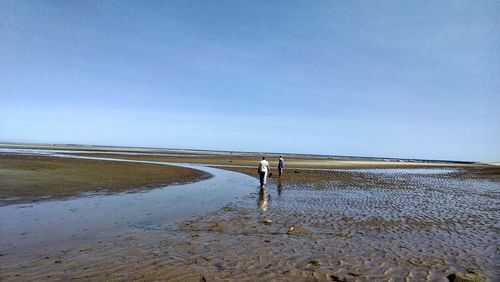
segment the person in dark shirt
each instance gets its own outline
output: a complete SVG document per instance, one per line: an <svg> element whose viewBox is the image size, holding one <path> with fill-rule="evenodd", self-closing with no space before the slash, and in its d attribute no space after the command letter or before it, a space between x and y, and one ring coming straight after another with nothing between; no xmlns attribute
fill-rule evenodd
<svg viewBox="0 0 500 282"><path fill-rule="evenodd" d="M279 156L278 166L278 170L279 176L282 176L284 165L284 161L282 157L283 156Z"/></svg>

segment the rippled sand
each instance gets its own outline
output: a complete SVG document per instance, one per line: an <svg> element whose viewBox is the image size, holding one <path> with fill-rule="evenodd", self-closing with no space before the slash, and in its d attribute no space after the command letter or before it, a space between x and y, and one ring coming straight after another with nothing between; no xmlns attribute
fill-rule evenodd
<svg viewBox="0 0 500 282"><path fill-rule="evenodd" d="M406 279L440 281L453 272L471 270L485 274L493 281L498 281L499 225L500 182L497 176L461 170L357 170L300 172L300 177L290 176L295 181L273 179L273 185L250 195L246 201L222 210L211 216L187 223L182 227L193 232L212 231L218 235L207 233L200 236L204 241L190 243L204 248L203 253L224 259L223 267L244 275L237 269L239 264L251 266L253 274L271 279L278 277L315 278L321 280L390 280L400 281ZM311 184L304 183L301 179L315 177ZM211 238L222 237L218 243L210 243ZM219 250L227 248L231 249L221 257ZM243 205L254 201L254 207ZM364 180L349 183L348 179Z"/></svg>
<svg viewBox="0 0 500 282"><path fill-rule="evenodd" d="M143 225L117 236L114 240L57 251L50 255L42 255L4 261L0 278L43 279L68 279L77 278L88 280L117 279L123 278L145 280L167 279L180 281L221 280L225 279L262 280L377 281L445 281L448 274L470 270L485 274L492 282L500 279L498 267L500 246L498 238L499 231L500 175L497 170L433 170L390 169L376 170L287 171L281 181L273 178L265 189L257 188L247 196L213 213L168 227L158 222L153 225ZM254 170L235 169L252 174Z"/></svg>

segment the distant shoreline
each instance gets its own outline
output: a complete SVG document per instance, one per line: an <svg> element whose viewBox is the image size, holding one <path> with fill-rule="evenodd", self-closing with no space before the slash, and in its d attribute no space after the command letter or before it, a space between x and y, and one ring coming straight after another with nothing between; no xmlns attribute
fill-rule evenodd
<svg viewBox="0 0 500 282"><path fill-rule="evenodd" d="M266 152L234 151L213 150L193 149L162 148L146 147L113 146L101 145L64 144L25 143L0 142L0 148L38 149L57 150L76 150L101 152L104 151L123 152L138 153L180 153L189 154L187 153L204 154L233 155L252 156L263 155L272 157L282 155L286 157L298 157L316 159L324 159L343 160L356 161L354 160L365 161L395 162L408 163L429 163L483 165L500 165L500 162L482 162L470 161L448 160L429 159L407 158L383 157L372 157L356 156L334 155L313 154L293 153Z"/></svg>

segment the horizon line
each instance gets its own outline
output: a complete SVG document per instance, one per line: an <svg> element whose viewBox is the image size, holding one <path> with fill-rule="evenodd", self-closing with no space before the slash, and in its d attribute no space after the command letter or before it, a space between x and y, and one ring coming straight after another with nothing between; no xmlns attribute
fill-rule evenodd
<svg viewBox="0 0 500 282"><path fill-rule="evenodd" d="M367 156L345 155L322 154L308 153L275 152L257 151L248 151L226 150L200 149L186 148L173 148L159 147L137 146L110 145L94 144L59 143L40 143L18 142L0 141L0 146L5 145L36 145L61 146L84 147L84 146L91 147L101 147L122 148L147 149L168 150L187 151L208 152L231 153L256 154L265 155L263 154L276 155L280 154L285 155L310 156L325 157L348 158L369 159L392 160L418 161L427 162L433 162L458 163L472 164L475 163L494 163L498 161L489 162L456 160L434 159L410 158L389 157L377 156Z"/></svg>

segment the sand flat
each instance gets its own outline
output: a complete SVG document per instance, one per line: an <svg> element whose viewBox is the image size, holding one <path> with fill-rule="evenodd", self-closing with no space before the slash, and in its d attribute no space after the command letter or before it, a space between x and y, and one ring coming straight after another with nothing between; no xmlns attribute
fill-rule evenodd
<svg viewBox="0 0 500 282"><path fill-rule="evenodd" d="M33 201L42 199L75 196L84 192L115 192L156 187L177 183L187 183L208 178L207 174L193 169L151 164L132 163L97 160L64 158L57 157L11 154L0 154L0 205Z"/></svg>
<svg viewBox="0 0 500 282"><path fill-rule="evenodd" d="M440 167L462 167L481 166L484 164L468 163L425 162L407 162L391 161L369 160L359 160L355 159L349 160L342 158L337 159L333 158L320 157L298 157L285 157L286 168L301 168L318 169L341 168L405 168ZM255 167L261 158L259 154L248 155L228 154L188 154L181 156L149 155L140 154L130 155L108 152L95 153L89 152L84 153L71 153L72 155L98 157L155 161L204 164L209 165ZM266 159L268 159L272 168L276 168L278 156L271 156Z"/></svg>
<svg viewBox="0 0 500 282"><path fill-rule="evenodd" d="M282 178L272 177L265 189L258 189L255 167L240 167L243 163L257 161L259 156L185 156L183 160L206 160L219 168L249 175L244 182L237 177L226 183L225 189L240 189L251 191L215 211L172 224L171 218L154 217L136 224L127 225L107 240L77 241L63 248L46 249L39 253L28 252L24 255L6 254L0 257L2 262L0 279L51 280L57 279L110 280L114 279L199 281L203 280L267 280L322 281L446 281L449 274L471 272L486 276L491 281L499 280L500 274L497 269L500 191L500 172L498 166L472 165L407 166L403 164L390 166L330 167L324 170L314 166L310 167L287 168ZM176 157L134 155L133 159L151 158L155 161L180 158ZM122 220L134 222L132 214Z"/></svg>

